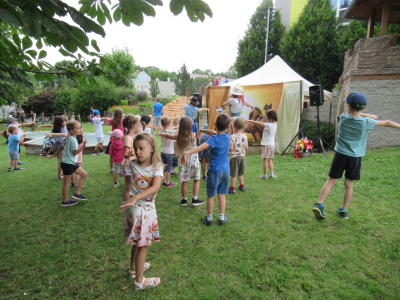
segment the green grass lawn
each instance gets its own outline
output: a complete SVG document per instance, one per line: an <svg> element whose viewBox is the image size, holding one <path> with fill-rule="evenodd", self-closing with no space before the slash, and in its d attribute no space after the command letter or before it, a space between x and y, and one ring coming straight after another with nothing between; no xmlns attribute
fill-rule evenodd
<svg viewBox="0 0 400 300"><path fill-rule="evenodd" d="M312 208L327 177L333 153L329 153L327 159L318 153L307 159L296 159L287 155L274 157L276 179L260 180L262 161L257 153L247 155L245 182L247 191L227 196L226 214L230 218L226 226L206 226L199 221L206 215L206 205L194 208L180 206L180 186L168 189L161 187L156 202L160 226L161 242L150 247L147 257L152 266L145 273L146 277L158 276L162 280L158 288L135 292L133 280L127 276L130 263L130 246L124 245L123 214L118 212L122 201L123 177L119 178L120 188L112 188L113 180L109 172L108 156L83 155L83 167L89 174L83 193L90 199L72 207L61 207L61 181L56 180L56 161L37 156L21 154L21 160L26 163L22 172L7 172L8 162L7 146L0 137L1 176L0 201L0 299L266 299L400 299L400 260L399 209L396 202L399 198L399 172L400 148L370 150L363 159L362 180L355 183L353 199L349 207L349 220L339 219L336 213L342 201L344 189L342 180L333 188L325 203L326 220L319 221L315 219ZM201 181L200 199L206 200L205 181ZM93 124L84 124L84 131L94 132ZM215 205L214 218L218 217L218 205ZM193 196L191 182L188 197ZM104 126L105 134L110 130L110 126Z"/></svg>

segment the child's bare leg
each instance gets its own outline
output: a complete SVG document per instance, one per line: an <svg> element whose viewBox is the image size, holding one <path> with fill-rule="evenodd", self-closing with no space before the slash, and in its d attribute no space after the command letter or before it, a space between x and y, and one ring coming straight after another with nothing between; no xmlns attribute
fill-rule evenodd
<svg viewBox="0 0 400 300"><path fill-rule="evenodd" d="M137 252L138 251L138 247L134 245L132 246L131 255L131 269L129 270L134 271L136 271L135 265Z"/></svg>
<svg viewBox="0 0 400 300"><path fill-rule="evenodd" d="M144 278L143 274L144 270L144 267L148 246L144 246L146 247L139 247L137 251L136 258L135 266L136 268L136 277L135 281L141 284ZM151 278L147 278L143 284L144 288L150 284ZM160 279L156 279L155 285L159 283Z"/></svg>
<svg viewBox="0 0 400 300"><path fill-rule="evenodd" d="M171 172L165 172L165 178L164 182L167 183L171 182L170 181L170 176Z"/></svg>
<svg viewBox="0 0 400 300"><path fill-rule="evenodd" d="M273 165L272 158L268 158L268 164L270 172L270 173L274 173L273 169ZM265 174L267 174L266 172Z"/></svg>
<svg viewBox="0 0 400 300"><path fill-rule="evenodd" d="M244 179L243 175L238 175L238 177L240 185L244 186Z"/></svg>
<svg viewBox="0 0 400 300"><path fill-rule="evenodd" d="M133 176L123 176L125 177L125 181L124 196L124 202L128 201L129 199L129 194L131 186L131 177Z"/></svg>
<svg viewBox="0 0 400 300"><path fill-rule="evenodd" d="M77 184L79 181L79 175L76 173L74 173L73 176L75 185L77 186ZM77 163L77 166L78 164L81 168L82 164L83 163Z"/></svg>
<svg viewBox="0 0 400 300"><path fill-rule="evenodd" d="M267 174L268 170L268 160L267 158L263 158L263 166L264 174Z"/></svg>
<svg viewBox="0 0 400 300"><path fill-rule="evenodd" d="M196 197L198 196L200 187L200 180L194 180L193 191L193 196Z"/></svg>
<svg viewBox="0 0 400 300"><path fill-rule="evenodd" d="M103 143L100 143L100 150L103 151Z"/></svg>
<svg viewBox="0 0 400 300"><path fill-rule="evenodd" d="M77 174L81 176L77 184L76 193L77 194L81 194L81 190L88 175L86 171L81 168L79 168L74 172Z"/></svg>
<svg viewBox="0 0 400 300"><path fill-rule="evenodd" d="M214 200L214 196L210 197L212 196L208 196L207 199L207 211L208 215L212 215L213 214Z"/></svg>
<svg viewBox="0 0 400 300"><path fill-rule="evenodd" d="M10 169L14 163L14 160L10 160L9 167Z"/></svg>
<svg viewBox="0 0 400 300"><path fill-rule="evenodd" d="M182 182L181 190L182 198L187 198L187 190L189 181L184 181L186 182Z"/></svg>
<svg viewBox="0 0 400 300"><path fill-rule="evenodd" d="M225 214L226 203L225 194L218 194L219 204L219 213L221 214Z"/></svg>
<svg viewBox="0 0 400 300"><path fill-rule="evenodd" d="M63 198L63 202L66 202L68 199L69 186L72 175L64 175L63 187L62 190Z"/></svg>
<svg viewBox="0 0 400 300"><path fill-rule="evenodd" d="M18 168L18 165L19 159L15 159L14 162L14 168Z"/></svg>
<svg viewBox="0 0 400 300"><path fill-rule="evenodd" d="M233 177L232 175L231 179L231 183L230 187L235 187L236 183L236 177Z"/></svg>
<svg viewBox="0 0 400 300"><path fill-rule="evenodd" d="M336 184L337 180L329 177L328 179L321 190L320 195L318 201L318 202L323 204L325 199L328 195L332 187Z"/></svg>
<svg viewBox="0 0 400 300"><path fill-rule="evenodd" d="M119 173L115 173L115 172L119 170L114 170L114 175L113 174L114 183L116 183L117 182Z"/></svg>
<svg viewBox="0 0 400 300"><path fill-rule="evenodd" d="M343 209L347 209L348 206L352 197L353 191L353 180L348 179L346 178L344 182L345 190L343 202L342 207Z"/></svg>
<svg viewBox="0 0 400 300"><path fill-rule="evenodd" d="M98 143L95 147L95 152L97 152L100 146L100 143Z"/></svg>
<svg viewBox="0 0 400 300"><path fill-rule="evenodd" d="M206 169L207 165L207 162L208 158L204 157L202 157L201 160L201 169L203 178L205 175L206 177L206 173L207 167Z"/></svg>
<svg viewBox="0 0 400 300"><path fill-rule="evenodd" d="M58 177L60 177L62 173L61 165L62 153L59 153L57 157L58 157L58 166L57 164Z"/></svg>

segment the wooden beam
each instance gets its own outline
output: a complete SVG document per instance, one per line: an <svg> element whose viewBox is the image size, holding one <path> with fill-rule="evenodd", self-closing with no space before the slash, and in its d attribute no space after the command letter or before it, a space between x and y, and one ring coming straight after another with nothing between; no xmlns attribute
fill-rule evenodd
<svg viewBox="0 0 400 300"><path fill-rule="evenodd" d="M376 14L376 8L372 8L371 11L369 18L367 34L367 38L372 38L374 33L375 18Z"/></svg>
<svg viewBox="0 0 400 300"><path fill-rule="evenodd" d="M382 19L381 26L381 31L380 36L382 36L386 35L387 31L388 22L389 16L389 0L384 0L383 7Z"/></svg>

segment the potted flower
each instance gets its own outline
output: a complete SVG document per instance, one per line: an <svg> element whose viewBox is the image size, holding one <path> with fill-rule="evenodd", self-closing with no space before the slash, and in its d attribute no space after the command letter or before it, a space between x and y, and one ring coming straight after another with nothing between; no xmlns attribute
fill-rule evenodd
<svg viewBox="0 0 400 300"><path fill-rule="evenodd" d="M311 151L313 147L313 142L306 137L302 139L301 139L297 142L296 149L299 149L302 158L307 158L311 152Z"/></svg>

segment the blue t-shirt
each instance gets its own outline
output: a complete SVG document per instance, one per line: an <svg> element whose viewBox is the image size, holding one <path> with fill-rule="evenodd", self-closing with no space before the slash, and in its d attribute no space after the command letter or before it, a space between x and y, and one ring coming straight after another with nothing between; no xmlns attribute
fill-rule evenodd
<svg viewBox="0 0 400 300"><path fill-rule="evenodd" d="M352 117L350 114L344 113L341 114L339 119L338 134L337 142L334 150L342 154L347 155L353 157L360 157L365 156L366 145L367 139L368 131L373 129L377 123L377 121L368 117Z"/></svg>
<svg viewBox="0 0 400 300"><path fill-rule="evenodd" d="M185 114L185 116L189 117L193 119L194 119L195 115L198 113L199 109L198 107L188 104L184 106Z"/></svg>
<svg viewBox="0 0 400 300"><path fill-rule="evenodd" d="M228 158L230 142L230 137L228 131L224 134L219 134L212 136L208 139L206 143L210 146L211 150L210 153L211 159L210 166L208 170L209 172L214 173L218 172L229 171L229 160Z"/></svg>
<svg viewBox="0 0 400 300"><path fill-rule="evenodd" d="M8 138L8 150L11 151L18 151L19 149L19 143L18 141L20 140L19 136L14 134L10 134Z"/></svg>
<svg viewBox="0 0 400 300"><path fill-rule="evenodd" d="M153 105L154 111L154 116L161 116L162 114L161 110L163 109L163 105L160 103L158 102Z"/></svg>

